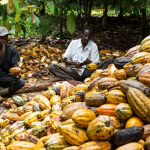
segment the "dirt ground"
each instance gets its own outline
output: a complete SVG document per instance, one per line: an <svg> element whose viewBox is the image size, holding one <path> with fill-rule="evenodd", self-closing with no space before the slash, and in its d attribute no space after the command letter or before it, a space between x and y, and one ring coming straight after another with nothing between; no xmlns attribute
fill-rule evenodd
<svg viewBox="0 0 150 150"><path fill-rule="evenodd" d="M101 27L102 17L94 16L92 17L90 21L90 25L92 28L94 32L94 38L93 38L98 44L98 46L99 50L108 49L113 50L117 50L126 51L131 48L137 45L139 45L142 39L141 36L142 20L141 16L131 15L129 16L123 16L123 19L121 20L116 16L110 16L108 17L106 27L104 28ZM146 34L147 34L146 36L150 35L149 19L147 19L146 26L146 30L147 30ZM81 27L77 24L76 29L77 32L81 31ZM80 20L78 21L77 19L76 23L80 22ZM79 33L78 36L79 38Z"/></svg>

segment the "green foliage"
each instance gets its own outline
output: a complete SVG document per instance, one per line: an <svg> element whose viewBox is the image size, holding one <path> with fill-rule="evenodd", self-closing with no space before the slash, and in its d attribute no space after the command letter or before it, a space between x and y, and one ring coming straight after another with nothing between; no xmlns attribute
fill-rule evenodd
<svg viewBox="0 0 150 150"><path fill-rule="evenodd" d="M55 11L57 10L53 10L56 8L54 8L54 4L50 2L47 2L45 9L47 15L48 14L55 14ZM57 16L57 15L56 14L56 16Z"/></svg>
<svg viewBox="0 0 150 150"><path fill-rule="evenodd" d="M117 6L122 7L123 11L123 14L129 13L130 14L135 13L133 14L139 15L140 13L140 9L145 8L143 9L148 9L146 8L150 5L148 5L150 1L148 0L117 0L119 1L112 0L116 2L114 6L115 8Z"/></svg>
<svg viewBox="0 0 150 150"><path fill-rule="evenodd" d="M70 33L73 34L75 30L75 24L76 26L75 21L74 14L71 10L71 12L68 17L67 19L67 23L65 24L67 24L67 28Z"/></svg>
<svg viewBox="0 0 150 150"><path fill-rule="evenodd" d="M40 22L39 18L35 15L34 14L34 10L35 12L37 8L33 6L30 6L29 3L25 3L25 1L23 0L11 0L10 2L9 0L7 4L0 4L0 16L2 16L3 24L8 30L11 29L16 36L17 36L23 33L20 32L23 32L24 37L25 35L25 34L28 29L29 23L30 25L30 19L35 23L36 26L38 26ZM31 16L32 13L32 18ZM31 17L28 19L27 18ZM15 32L13 31L16 30Z"/></svg>
<svg viewBox="0 0 150 150"><path fill-rule="evenodd" d="M48 36L58 34L58 32L56 28L56 27L58 23L58 19L56 17L52 17L48 15L44 16L39 17L40 24L38 25L40 26L35 26L34 22L33 24L30 17L28 19L27 32L27 36L26 34L27 38L29 36L33 37L44 36Z"/></svg>
<svg viewBox="0 0 150 150"><path fill-rule="evenodd" d="M89 9L90 3L92 6L92 10L94 10L93 14L102 16L104 12L99 9L103 9L104 3L106 1L94 0L81 0L83 1L75 0L33 0L13 0L13 5L12 3L8 4L0 4L0 25L3 25L9 29L11 33L19 35L23 35L27 37L30 36L36 36L40 35L49 36L50 34L55 35L59 35L59 33L61 33L56 26L59 22L62 26L67 17L67 21L66 23L68 31L63 31L64 33L63 37L67 36L69 33L73 34L75 30L75 25L76 25L74 17L74 15L80 14L84 21L88 19L89 19L87 15L85 18L86 13L91 9ZM141 14L140 9L146 9L147 13L147 17L149 15L150 11L150 0L107 0L108 7L108 11L107 15L118 15L120 12L120 8L122 8L123 12L122 11L123 15L128 14L133 14L139 15ZM55 17L43 16L40 17L40 13L43 8L45 9L45 13L48 14L55 15ZM15 27L17 31L16 33L15 29Z"/></svg>
<svg viewBox="0 0 150 150"><path fill-rule="evenodd" d="M21 14L21 11L19 5L17 1L14 1L15 9L16 7L16 12L17 14Z"/></svg>

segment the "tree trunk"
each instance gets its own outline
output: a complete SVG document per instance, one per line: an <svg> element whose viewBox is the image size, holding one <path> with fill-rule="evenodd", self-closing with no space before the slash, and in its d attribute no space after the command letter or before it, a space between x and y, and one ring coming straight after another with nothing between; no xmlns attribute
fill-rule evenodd
<svg viewBox="0 0 150 150"><path fill-rule="evenodd" d="M45 2L41 2L41 4L43 7L40 11L40 13L43 17L45 14Z"/></svg>
<svg viewBox="0 0 150 150"><path fill-rule="evenodd" d="M60 8L60 39L64 38L63 37L63 33L62 29L63 25L63 19L62 10Z"/></svg>
<svg viewBox="0 0 150 150"><path fill-rule="evenodd" d="M104 6L104 10L105 9L103 13L102 24L102 28L105 28L107 21L107 17L108 7L107 0L104 0L103 2Z"/></svg>
<svg viewBox="0 0 150 150"><path fill-rule="evenodd" d="M146 26L146 10L145 9L141 9L142 17L142 25L141 34L143 40L146 36L147 31Z"/></svg>
<svg viewBox="0 0 150 150"><path fill-rule="evenodd" d="M123 13L122 15L123 11L122 7L120 7L120 13L118 14L118 18L120 21L123 20Z"/></svg>
<svg viewBox="0 0 150 150"><path fill-rule="evenodd" d="M84 0L84 17L85 21L84 23L85 25L88 21L88 0Z"/></svg>
<svg viewBox="0 0 150 150"><path fill-rule="evenodd" d="M88 24L89 26L91 16L91 12L93 3L93 0L89 0L89 4L88 17Z"/></svg>
<svg viewBox="0 0 150 150"><path fill-rule="evenodd" d="M79 6L78 13L78 17L81 18L81 10L82 12L81 7L82 5L81 0L79 0Z"/></svg>

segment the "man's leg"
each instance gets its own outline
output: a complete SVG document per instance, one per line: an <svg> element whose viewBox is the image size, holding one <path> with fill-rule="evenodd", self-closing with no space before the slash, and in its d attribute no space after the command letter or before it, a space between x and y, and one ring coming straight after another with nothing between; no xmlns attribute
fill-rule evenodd
<svg viewBox="0 0 150 150"><path fill-rule="evenodd" d="M0 86L5 87L5 88L6 89L0 90L0 96L5 96L10 94L22 88L25 84L24 80L20 79L17 78L12 76L7 73L4 74L4 75L0 77Z"/></svg>
<svg viewBox="0 0 150 150"><path fill-rule="evenodd" d="M91 71L86 68L85 69L81 77L83 82L84 80L85 79L87 78L90 77L93 72L94 71Z"/></svg>
<svg viewBox="0 0 150 150"><path fill-rule="evenodd" d="M80 77L76 71L72 69L67 68L59 65L53 64L51 64L49 68L50 72L55 75L58 79L62 81L72 80L76 79L74 80L78 80Z"/></svg>
<svg viewBox="0 0 150 150"><path fill-rule="evenodd" d="M109 66L107 65L113 64L115 59L112 57L110 58L109 58L103 61L98 64L98 68L96 69L105 69Z"/></svg>
<svg viewBox="0 0 150 150"><path fill-rule="evenodd" d="M13 81L11 85L9 87L9 92L11 93L16 91L20 89L25 85L25 81L22 79L18 79L14 81Z"/></svg>

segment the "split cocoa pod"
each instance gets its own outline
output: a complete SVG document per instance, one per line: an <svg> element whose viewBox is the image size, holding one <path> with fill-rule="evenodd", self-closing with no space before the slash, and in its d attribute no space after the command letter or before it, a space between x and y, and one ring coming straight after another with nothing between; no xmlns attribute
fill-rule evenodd
<svg viewBox="0 0 150 150"><path fill-rule="evenodd" d="M20 74L21 73L21 69L18 67L13 67L9 69L9 73L16 74Z"/></svg>

